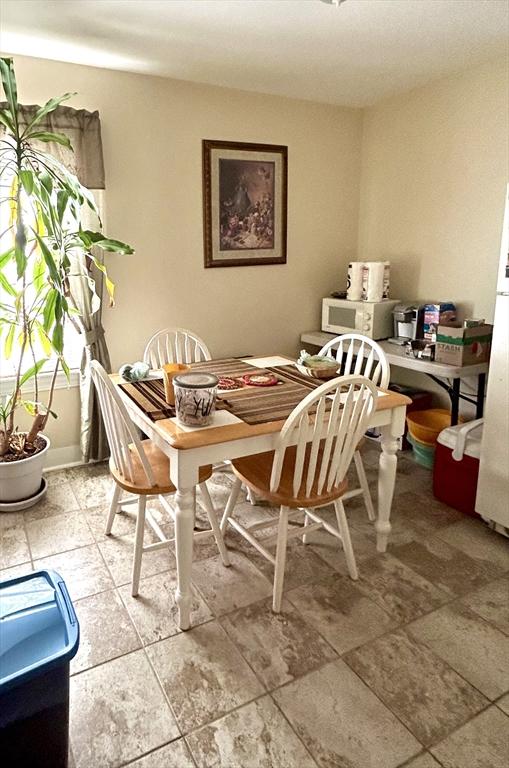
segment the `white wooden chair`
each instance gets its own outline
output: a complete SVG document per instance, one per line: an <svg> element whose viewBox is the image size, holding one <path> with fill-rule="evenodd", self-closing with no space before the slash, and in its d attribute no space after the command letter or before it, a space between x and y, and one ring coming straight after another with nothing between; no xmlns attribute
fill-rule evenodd
<svg viewBox="0 0 509 768"><path fill-rule="evenodd" d="M358 579L358 574L347 522L341 498L347 489L346 474L359 441L367 427L372 412L376 406L377 391L375 385L367 378L353 375L337 378L322 385L312 392L295 408L287 419L280 434L274 451L233 460L232 464L236 478L221 521L223 531L228 523L236 530L275 566L273 593L273 610L280 613L284 578L287 538L301 535L304 542L310 532L322 527L341 541L351 579ZM246 528L234 519L234 509L242 482L272 505L280 505L279 515ZM338 528L325 521L317 514L316 509L334 503ZM253 535L255 531L274 525L278 521L278 535L260 540ZM288 529L289 519L292 523L304 513L303 524ZM275 557L266 549L276 540Z"/></svg>
<svg viewBox="0 0 509 768"><path fill-rule="evenodd" d="M390 381L390 368L383 350L377 342L359 334L345 334L331 340L320 350L319 354L332 357L338 361L338 374L343 375L353 374L367 376L378 388L387 389ZM361 455L362 439L354 455L354 461L359 482L359 487L348 491L343 497L344 501L362 494L369 520L373 522L376 516Z"/></svg>
<svg viewBox="0 0 509 768"><path fill-rule="evenodd" d="M124 505L137 504L137 514L132 576L132 596L138 595L142 556L144 552L167 548L173 539L166 538L146 507L147 498L158 497L165 510L175 521L175 514L165 497L177 491L170 479L170 466L168 457L150 440L140 440L136 429L119 394L102 366L96 361L91 361L92 377L97 391L111 454L109 464L114 483L113 495L104 533L110 536L115 516ZM212 472L212 466L204 466L199 471L199 486L205 508L211 528L194 534L196 539L213 535L225 566L230 565L228 554L206 483ZM144 545L145 521L149 524L159 540L155 543ZM133 494L136 498L121 500L122 491Z"/></svg>
<svg viewBox="0 0 509 768"><path fill-rule="evenodd" d="M143 357L144 362L150 365L152 369L160 368L164 363L178 363L189 364L195 362L211 360L211 355L207 346L203 340L191 331L180 328L167 328L159 331L151 337L146 346Z"/></svg>

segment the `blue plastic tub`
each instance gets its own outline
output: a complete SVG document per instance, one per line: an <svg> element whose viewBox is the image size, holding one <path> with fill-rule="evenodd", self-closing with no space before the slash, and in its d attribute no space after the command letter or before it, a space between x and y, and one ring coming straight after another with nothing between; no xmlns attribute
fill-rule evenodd
<svg viewBox="0 0 509 768"><path fill-rule="evenodd" d="M55 571L38 571L0 583L0 754L2 765L29 768L68 768L69 685L69 663L77 651L79 643L79 625L64 582Z"/></svg>

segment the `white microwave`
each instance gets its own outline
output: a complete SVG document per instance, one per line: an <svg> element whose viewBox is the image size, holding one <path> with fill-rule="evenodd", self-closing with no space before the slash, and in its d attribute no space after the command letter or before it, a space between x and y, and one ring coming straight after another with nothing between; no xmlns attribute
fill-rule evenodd
<svg viewBox="0 0 509 768"><path fill-rule="evenodd" d="M385 339L394 335L392 310L400 300L383 300L379 302L351 301L346 299L324 298L322 302L322 330L327 332L340 334L351 333L357 333L375 340Z"/></svg>

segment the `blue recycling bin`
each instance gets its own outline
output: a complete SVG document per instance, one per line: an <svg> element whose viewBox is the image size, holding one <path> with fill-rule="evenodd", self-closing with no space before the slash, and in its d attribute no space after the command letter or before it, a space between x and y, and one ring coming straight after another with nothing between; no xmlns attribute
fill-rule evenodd
<svg viewBox="0 0 509 768"><path fill-rule="evenodd" d="M69 665L79 646L79 625L65 583L55 571L42 570L0 583L0 763L4 766L18 766L25 768L67 768L69 744Z"/></svg>

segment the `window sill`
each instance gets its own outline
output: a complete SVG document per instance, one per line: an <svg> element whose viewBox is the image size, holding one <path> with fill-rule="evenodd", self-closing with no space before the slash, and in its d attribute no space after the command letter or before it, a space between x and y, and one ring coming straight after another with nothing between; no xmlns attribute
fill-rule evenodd
<svg viewBox="0 0 509 768"><path fill-rule="evenodd" d="M57 373L55 389L62 389L75 388L79 386L80 378L80 372L78 368L70 370L70 381L68 381L62 370ZM0 377L0 397L9 396L12 392L15 381L13 376L7 377ZM48 391L50 387L53 373L51 372L40 373L38 377L39 391L41 392ZM24 387L25 391L33 391L33 384L29 383Z"/></svg>

